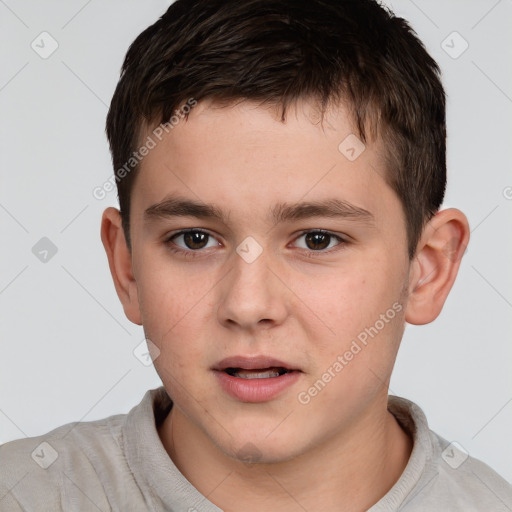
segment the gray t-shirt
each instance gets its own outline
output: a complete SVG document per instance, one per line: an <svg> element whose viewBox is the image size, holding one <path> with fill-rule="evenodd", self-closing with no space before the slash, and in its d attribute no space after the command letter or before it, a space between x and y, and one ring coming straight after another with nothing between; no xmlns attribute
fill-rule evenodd
<svg viewBox="0 0 512 512"><path fill-rule="evenodd" d="M43 436L14 441L0 446L0 512L93 511L129 511L222 512L219 508L206 499L178 470L162 445L156 427L168 413L173 404L162 387L147 392L142 401L127 414L112 416L103 420L64 425ZM425 416L419 407L405 399L390 396L388 408L414 440L413 451L404 472L393 487L369 512L398 511L469 511L487 512L512 511L512 486L486 465L470 457L456 445L450 444L429 430Z"/></svg>

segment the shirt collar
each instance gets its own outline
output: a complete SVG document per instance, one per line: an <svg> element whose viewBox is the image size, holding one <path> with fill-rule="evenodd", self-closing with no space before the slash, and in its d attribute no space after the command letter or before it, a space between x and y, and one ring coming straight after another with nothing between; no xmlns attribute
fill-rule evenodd
<svg viewBox="0 0 512 512"><path fill-rule="evenodd" d="M178 469L167 453L158 435L157 424L164 419L173 404L163 386L146 393L141 403L135 407L129 412L123 430L123 438L124 450L129 466L150 510L157 511L172 511L223 512L203 496L184 476Z"/></svg>
<svg viewBox="0 0 512 512"><path fill-rule="evenodd" d="M129 412L123 430L124 453L136 481L148 504L154 511L161 510L179 511L194 510L198 512L222 512L222 510L205 498L181 473L167 453L158 435L157 426L165 417L172 406L172 402L163 386L147 392L141 402ZM419 493L430 484L437 474L435 462L439 456L439 446L433 442L425 415L419 407L406 399L390 395L388 399L388 409L395 417L401 426L413 438L413 448L409 461L400 478L384 497L367 512L389 512L412 500Z"/></svg>

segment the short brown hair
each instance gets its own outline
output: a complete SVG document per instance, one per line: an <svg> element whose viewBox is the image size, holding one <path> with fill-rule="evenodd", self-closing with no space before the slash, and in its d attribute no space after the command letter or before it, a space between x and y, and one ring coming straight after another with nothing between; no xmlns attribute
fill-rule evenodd
<svg viewBox="0 0 512 512"><path fill-rule="evenodd" d="M227 104L246 99L280 107L283 122L287 106L298 99L311 98L318 100L322 114L331 102L344 101L350 108L362 142L379 135L385 147L387 168L386 179L401 201L406 219L409 255L412 259L424 225L439 208L443 200L446 183L446 159L445 96L438 67L407 22L373 0L176 0L158 21L141 33L129 47L107 117L106 130L110 145L114 169L120 169L133 156L144 126L168 122L177 108L192 97L197 101L208 99ZM130 197L137 171L137 167L116 181L124 230L129 249Z"/></svg>

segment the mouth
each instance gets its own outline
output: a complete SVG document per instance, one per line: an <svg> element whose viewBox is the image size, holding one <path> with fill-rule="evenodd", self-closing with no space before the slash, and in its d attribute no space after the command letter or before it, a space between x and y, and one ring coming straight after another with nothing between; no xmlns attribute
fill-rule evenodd
<svg viewBox="0 0 512 512"><path fill-rule="evenodd" d="M258 369L249 369L229 367L223 370L226 373L231 376L246 379L260 379L275 378L293 371L283 367L274 367Z"/></svg>
<svg viewBox="0 0 512 512"><path fill-rule="evenodd" d="M212 368L222 389L229 395L239 401L246 402L265 402L278 397L288 388L294 385L300 377L303 371L291 364L266 356L256 356L250 357L237 356L224 359Z"/></svg>
<svg viewBox="0 0 512 512"><path fill-rule="evenodd" d="M300 372L301 370L290 364L267 356L254 356L250 357L242 356L234 356L224 359L215 365L212 369L218 371L224 372L231 376L246 379L258 379L275 378L293 372Z"/></svg>

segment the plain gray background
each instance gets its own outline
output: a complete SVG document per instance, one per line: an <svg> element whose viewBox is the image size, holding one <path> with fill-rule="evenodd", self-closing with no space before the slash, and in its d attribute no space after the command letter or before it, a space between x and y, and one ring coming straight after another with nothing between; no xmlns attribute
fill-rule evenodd
<svg viewBox="0 0 512 512"><path fill-rule="evenodd" d="M0 173L1 270L0 277L0 443L21 437L39 435L67 422L92 420L127 411L138 403L146 390L161 384L152 366L146 366L133 354L144 338L142 328L131 324L124 315L113 286L99 234L101 212L108 206L117 206L115 191L101 201L94 198L91 191L110 177L112 172L104 128L105 118L126 50L136 36L166 10L169 2L113 0L31 1L0 0ZM472 455L480 458L512 482L512 343L512 230L512 177L510 170L512 110L512 0L477 0L397 0L388 3L397 13L409 20L442 69L448 97L448 154L449 184L445 205L461 208L468 217L473 234L457 280L441 315L433 324L407 328L391 385L391 392L412 399L424 409L432 429L450 441L456 441ZM36 255L48 248L47 237L58 251L42 262ZM58 43L58 47L50 56L40 57Z"/></svg>

